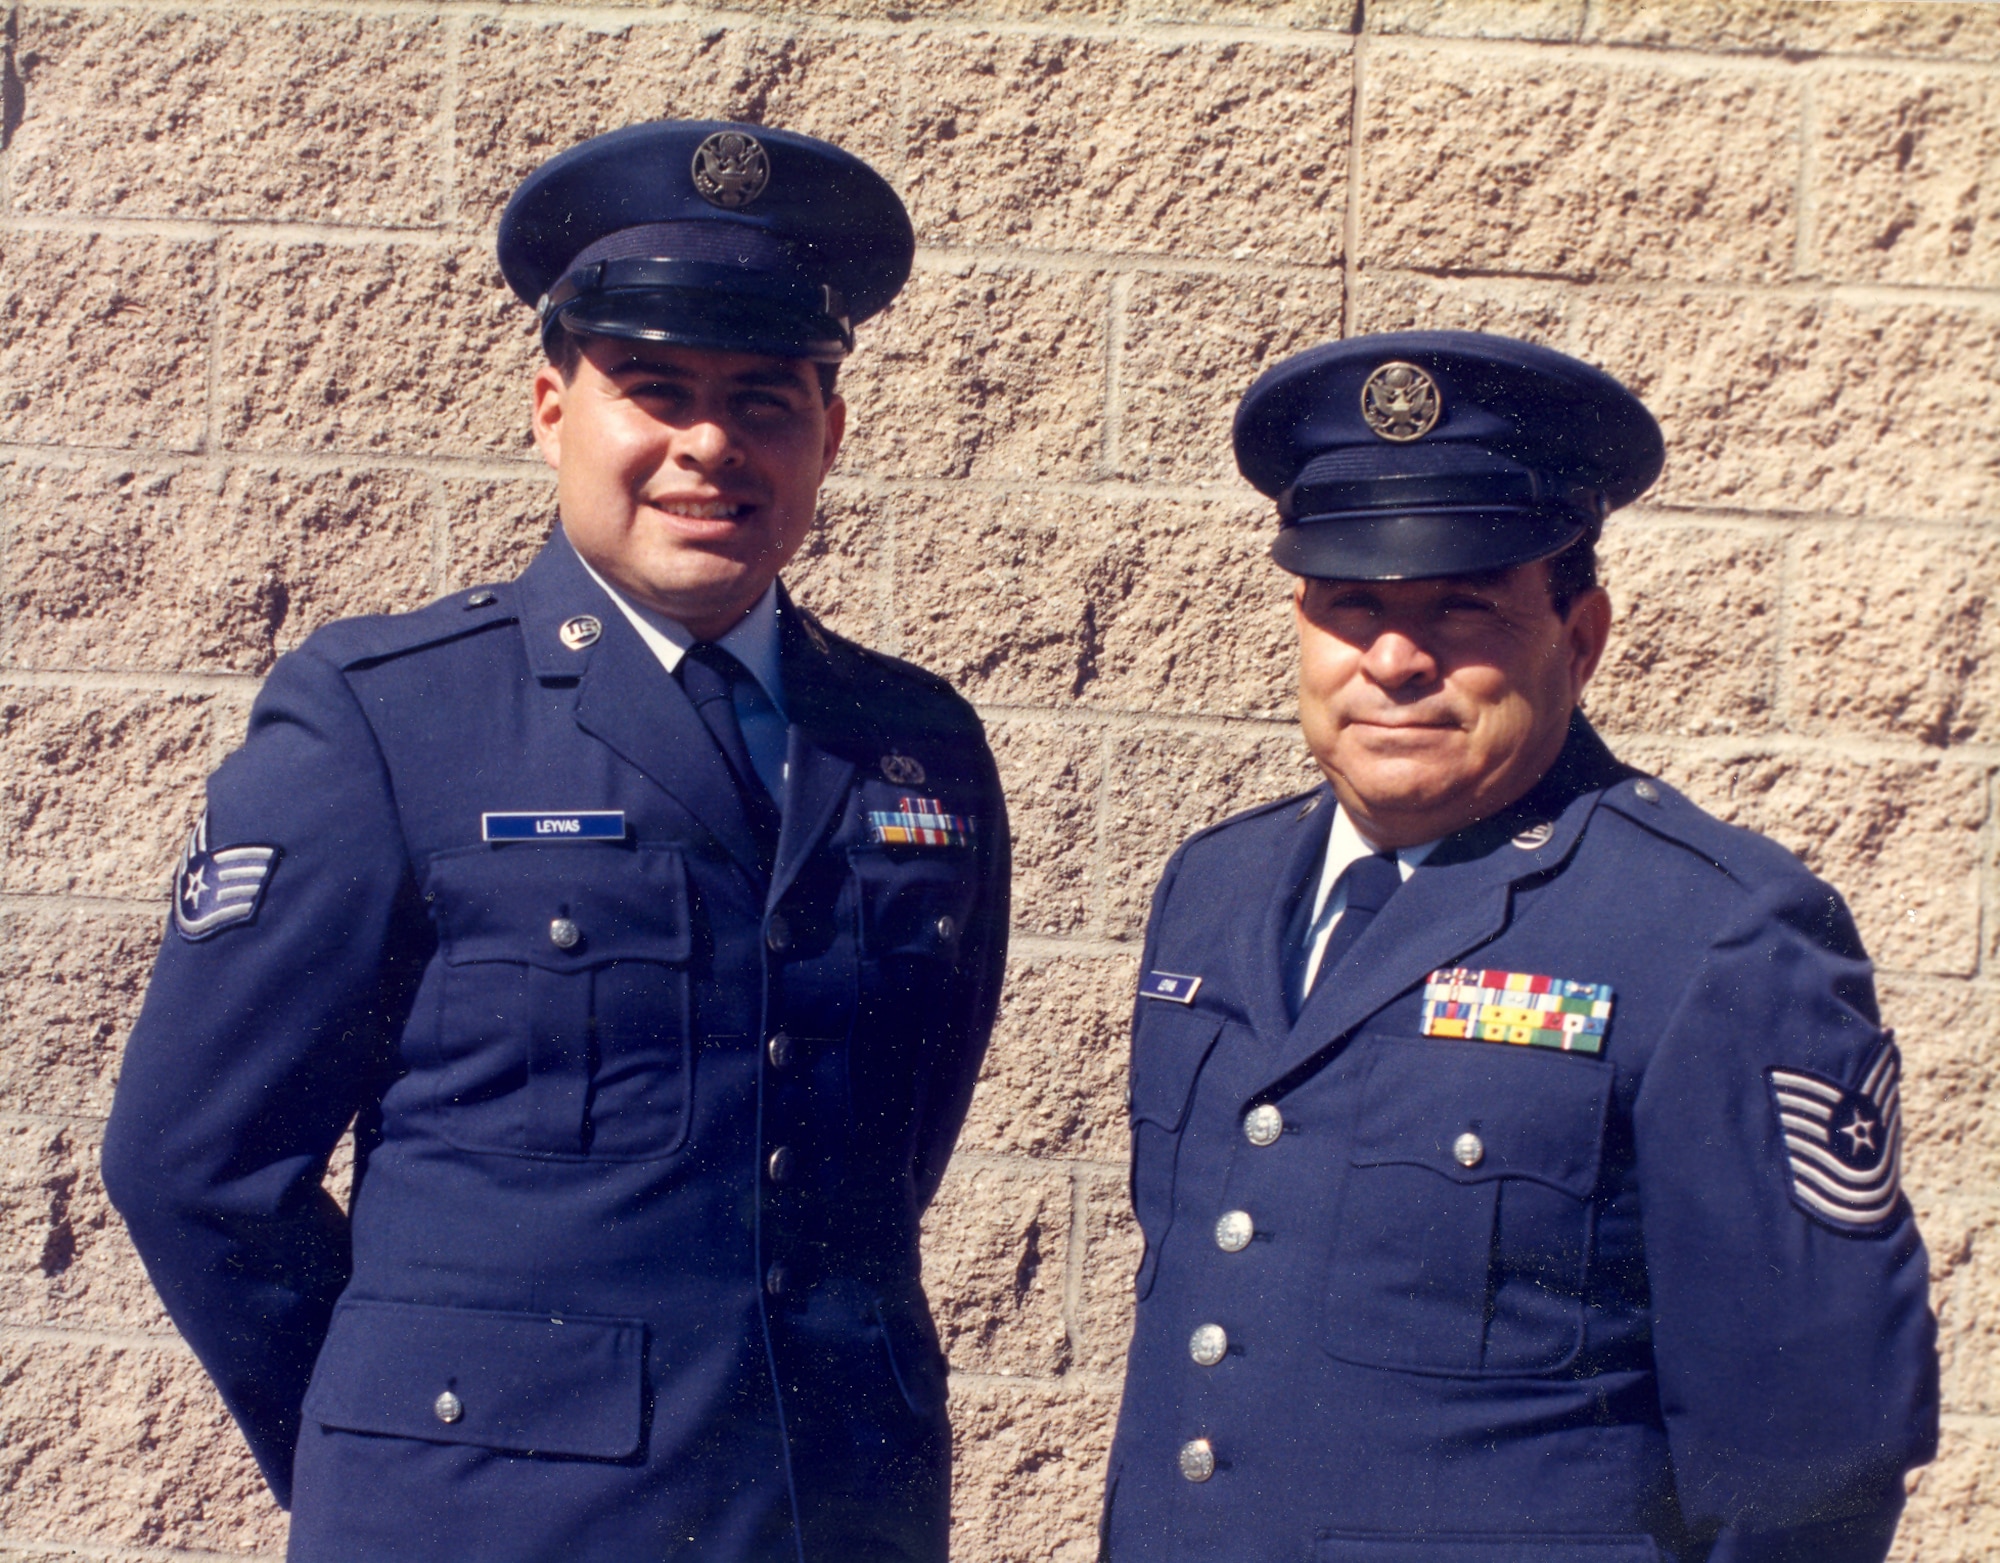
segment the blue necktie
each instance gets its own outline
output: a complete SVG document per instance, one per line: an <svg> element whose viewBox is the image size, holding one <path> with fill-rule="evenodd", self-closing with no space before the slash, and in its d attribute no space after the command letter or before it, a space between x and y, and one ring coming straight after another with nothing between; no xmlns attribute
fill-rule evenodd
<svg viewBox="0 0 2000 1563"><path fill-rule="evenodd" d="M737 711L736 684L751 679L749 672L730 652L713 643L697 643L686 649L679 670L684 689L731 769L749 822L767 862L774 859L781 825L781 812L760 777L746 745Z"/></svg>
<svg viewBox="0 0 2000 1563"><path fill-rule="evenodd" d="M1345 907L1328 941L1313 981L1303 997L1308 999L1312 991L1339 965L1375 917L1404 882L1395 854L1385 852L1358 859L1345 870L1340 881L1346 886ZM1302 959L1310 960L1311 942L1315 929L1309 929Z"/></svg>

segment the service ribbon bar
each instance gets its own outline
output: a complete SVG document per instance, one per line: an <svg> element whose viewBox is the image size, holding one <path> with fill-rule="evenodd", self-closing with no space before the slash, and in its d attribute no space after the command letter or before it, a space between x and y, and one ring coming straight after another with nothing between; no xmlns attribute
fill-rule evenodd
<svg viewBox="0 0 2000 1563"><path fill-rule="evenodd" d="M1534 974L1474 969L1450 969L1431 972L1423 993L1422 1028L1423 1035L1544 1047L1593 1055L1601 1052L1614 998L1610 986Z"/></svg>
<svg viewBox="0 0 2000 1563"><path fill-rule="evenodd" d="M974 826L971 817L947 813L941 801L931 798L903 797L896 811L869 811L868 820L876 843L887 845L948 846L962 847L971 845Z"/></svg>

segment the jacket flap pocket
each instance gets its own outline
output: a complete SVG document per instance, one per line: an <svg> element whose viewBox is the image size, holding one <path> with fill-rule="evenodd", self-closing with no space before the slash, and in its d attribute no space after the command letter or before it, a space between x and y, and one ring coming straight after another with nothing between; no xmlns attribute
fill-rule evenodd
<svg viewBox="0 0 2000 1563"><path fill-rule="evenodd" d="M1143 1012L1135 1028L1131 1077L1131 1113L1134 1120L1151 1122L1171 1132L1179 1129L1190 1098L1192 1086L1221 1029L1221 1021L1213 1016L1175 1006L1153 1004L1141 1006Z"/></svg>
<svg viewBox="0 0 2000 1563"><path fill-rule="evenodd" d="M1356 1166L1421 1165L1464 1184L1499 1178L1522 1178L1545 1184L1581 1200L1589 1197L1598 1179L1604 1122L1614 1070L1600 1061L1570 1054L1485 1042L1371 1037L1378 1054L1369 1075L1351 1160Z"/></svg>
<svg viewBox="0 0 2000 1563"><path fill-rule="evenodd" d="M1317 1542L1313 1555L1315 1563L1659 1563L1660 1553L1652 1536L1631 1534L1619 1536L1524 1536L1486 1535L1403 1537L1353 1535L1324 1537Z"/></svg>
<svg viewBox="0 0 2000 1563"><path fill-rule="evenodd" d="M336 1310L304 1403L304 1415L326 1427L520 1452L617 1459L637 1453L641 1438L644 1327L641 1321L551 1316L347 1299Z"/></svg>
<svg viewBox="0 0 2000 1563"><path fill-rule="evenodd" d="M633 849L617 844L566 843L560 846L510 845L480 847L438 856L429 863L425 886L446 962L453 964L507 960L557 970L576 970L621 959L685 963L692 949L685 863L679 850L658 847Z"/></svg>

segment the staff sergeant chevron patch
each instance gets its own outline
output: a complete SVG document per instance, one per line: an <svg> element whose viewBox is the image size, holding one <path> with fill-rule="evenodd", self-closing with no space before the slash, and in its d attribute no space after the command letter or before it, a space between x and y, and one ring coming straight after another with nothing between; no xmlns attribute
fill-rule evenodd
<svg viewBox="0 0 2000 1563"><path fill-rule="evenodd" d="M249 844L211 850L207 847L208 817L205 810L189 839L173 883L173 920L181 935L191 941L200 941L227 927L250 920L255 915L280 850L274 846Z"/></svg>
<svg viewBox="0 0 2000 1563"><path fill-rule="evenodd" d="M1793 1200L1810 1215L1844 1233L1877 1229L1895 1210L1899 1200L1900 1128L1899 1055L1893 1040L1885 1040L1856 1090L1810 1073L1773 1067L1767 1073L1787 1152Z"/></svg>

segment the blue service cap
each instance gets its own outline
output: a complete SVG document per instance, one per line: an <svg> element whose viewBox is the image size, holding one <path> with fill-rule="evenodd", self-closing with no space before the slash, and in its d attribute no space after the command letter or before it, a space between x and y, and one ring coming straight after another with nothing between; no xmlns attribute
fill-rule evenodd
<svg viewBox="0 0 2000 1563"><path fill-rule="evenodd" d="M579 333L837 362L853 349L853 326L885 308L908 277L914 252L914 234L902 202L886 181L862 160L822 140L771 128L717 121L655 121L585 140L542 165L521 184L502 215L497 245L501 269L512 290L538 309L545 343L559 324Z"/></svg>
<svg viewBox="0 0 2000 1563"><path fill-rule="evenodd" d="M1355 337L1313 349L1276 365L1253 384L1239 405L1232 432L1239 469L1256 488L1277 500L1281 527L1271 555L1285 570L1307 577L1371 580L1412 579L1499 570L1552 555L1600 526L1605 516L1649 488L1664 464L1664 444L1658 424L1633 393L1603 371L1551 349L1499 336L1457 331L1415 331Z"/></svg>

